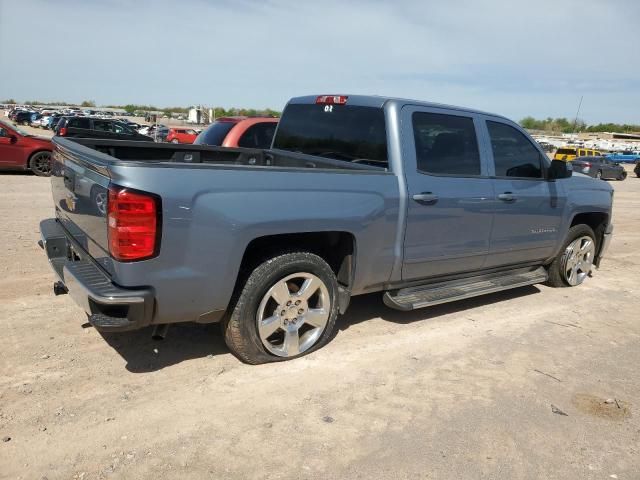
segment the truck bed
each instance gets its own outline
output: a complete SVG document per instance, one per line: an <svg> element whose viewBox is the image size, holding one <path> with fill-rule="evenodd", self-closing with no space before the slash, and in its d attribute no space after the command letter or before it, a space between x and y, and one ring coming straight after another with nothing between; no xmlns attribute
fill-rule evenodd
<svg viewBox="0 0 640 480"><path fill-rule="evenodd" d="M260 167L315 169L329 170L370 171L380 172L387 170L363 160L351 162L279 150L265 150L242 148L228 148L211 146L111 140L54 137L53 142L57 147L77 161L84 159L89 161L93 167L106 167L124 162L135 162L137 166L166 164L205 165Z"/></svg>

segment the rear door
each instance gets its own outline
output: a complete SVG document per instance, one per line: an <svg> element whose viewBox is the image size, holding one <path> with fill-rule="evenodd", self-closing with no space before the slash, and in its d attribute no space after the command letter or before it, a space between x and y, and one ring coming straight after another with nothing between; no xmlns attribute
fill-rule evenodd
<svg viewBox="0 0 640 480"><path fill-rule="evenodd" d="M562 213L566 200L561 181L550 182L545 179L545 174L549 164L547 157L519 127L504 119L485 116L483 124L483 138L492 161L490 163L495 195L494 201L495 209L489 254L486 266L491 267L530 262L535 262L548 258L553 252L559 240Z"/></svg>
<svg viewBox="0 0 640 480"><path fill-rule="evenodd" d="M477 132L478 116L453 110L406 105L401 112L402 124L403 155L408 193L407 223L405 236L402 280L412 280L434 276L477 270L483 267L488 253L493 213L491 207L493 192L492 181L489 177L486 163L481 155Z"/></svg>

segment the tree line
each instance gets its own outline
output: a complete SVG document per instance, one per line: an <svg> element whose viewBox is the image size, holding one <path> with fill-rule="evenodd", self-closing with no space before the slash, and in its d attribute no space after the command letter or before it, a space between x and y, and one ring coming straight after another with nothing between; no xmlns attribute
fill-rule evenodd
<svg viewBox="0 0 640 480"><path fill-rule="evenodd" d="M618 132L623 133L640 132L640 125L630 124L602 123L591 125L587 125L582 119L573 120L569 120L563 117L559 118L555 118L549 117L545 119L536 119L528 115L519 122L522 127L531 130L539 130L551 133L595 132Z"/></svg>

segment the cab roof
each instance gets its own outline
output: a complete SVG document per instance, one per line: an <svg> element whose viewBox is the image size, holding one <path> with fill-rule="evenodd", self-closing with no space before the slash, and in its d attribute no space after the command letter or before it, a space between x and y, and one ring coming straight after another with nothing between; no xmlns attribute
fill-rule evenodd
<svg viewBox="0 0 640 480"><path fill-rule="evenodd" d="M395 104L399 107L410 105L461 111L463 112L486 115L510 120L501 115L474 109L438 103L393 97L373 95L362 95L332 94L328 96L342 96L347 98L346 105L364 106L382 108L389 104ZM288 103L293 104L315 104L318 97L325 96L325 94L320 95L312 95L296 97L292 98Z"/></svg>

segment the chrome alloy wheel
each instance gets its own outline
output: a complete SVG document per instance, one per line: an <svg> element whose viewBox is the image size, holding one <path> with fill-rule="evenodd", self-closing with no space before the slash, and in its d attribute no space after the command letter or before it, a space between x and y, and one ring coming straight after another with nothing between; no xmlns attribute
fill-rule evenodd
<svg viewBox="0 0 640 480"><path fill-rule="evenodd" d="M95 205L99 213L103 214L101 215L106 215L108 198L106 192L100 192L95 195Z"/></svg>
<svg viewBox="0 0 640 480"><path fill-rule="evenodd" d="M326 327L331 312L330 297L327 287L320 278L310 273L300 272L288 276L280 280L266 292L258 308L256 319L259 336L265 348L272 354L282 357L292 357L304 352L313 346L320 338Z"/></svg>
<svg viewBox="0 0 640 480"><path fill-rule="evenodd" d="M563 265L564 278L569 285L574 286L581 284L587 277L591 270L595 254L595 245L593 239L588 236L582 236L570 243L565 250Z"/></svg>

